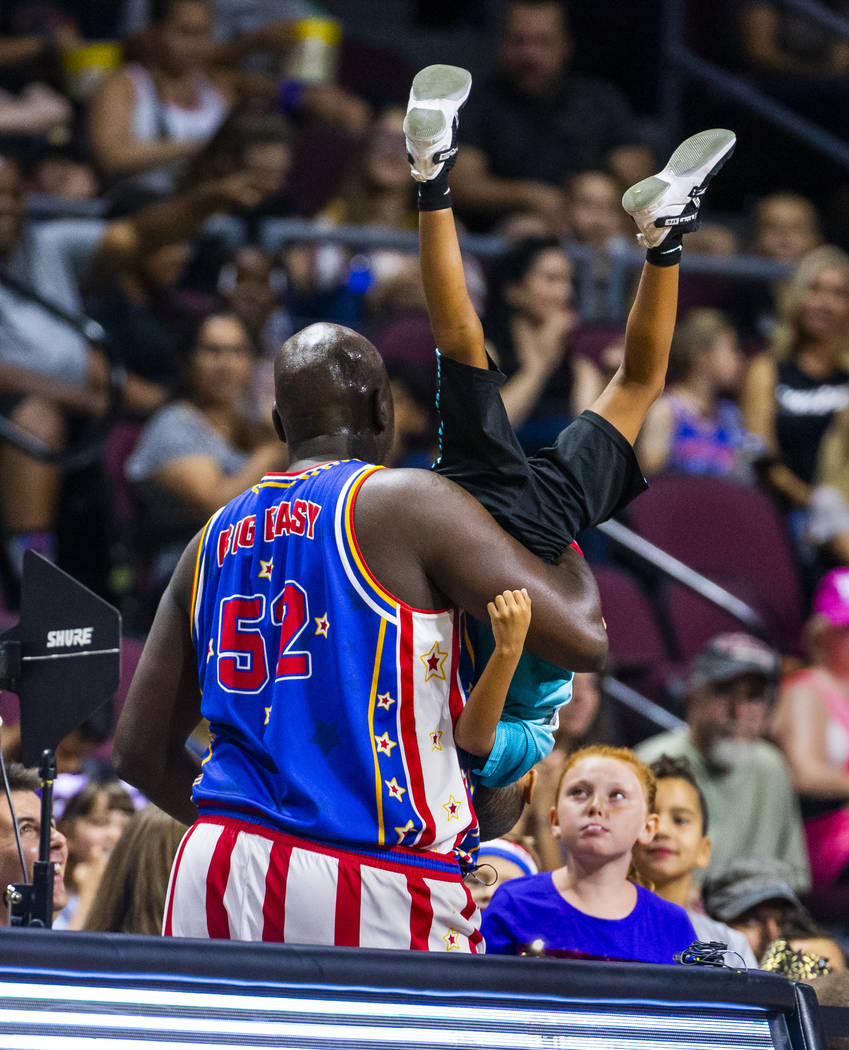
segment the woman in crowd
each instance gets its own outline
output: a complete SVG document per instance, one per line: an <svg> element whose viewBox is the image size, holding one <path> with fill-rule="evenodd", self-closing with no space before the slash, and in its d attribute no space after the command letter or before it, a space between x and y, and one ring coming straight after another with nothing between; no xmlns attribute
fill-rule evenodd
<svg viewBox="0 0 849 1050"><path fill-rule="evenodd" d="M407 310L424 310L424 296L415 253L390 247L357 249L330 241L317 245L295 245L285 253L294 311L305 318L324 315L346 324L378 319ZM417 228L415 185L410 179L402 126L405 110L391 106L375 119L360 155L337 197L330 201L316 219L329 226L351 225L412 232Z"/></svg>
<svg viewBox="0 0 849 1050"><path fill-rule="evenodd" d="M202 320L187 356L185 396L163 408L150 419L126 465L127 478L136 486L142 506L139 545L153 552L150 586L157 592L167 579L186 543L214 511L271 470L285 469L285 448L270 432L270 426L253 423L249 405L255 352L242 321L232 313L214 313Z"/></svg>
<svg viewBox="0 0 849 1050"><path fill-rule="evenodd" d="M786 755L795 789L799 792L814 886L820 888L843 884L849 894L849 568L840 568L827 573L818 586L806 631L812 664L782 682L773 722L773 737Z"/></svg>
<svg viewBox="0 0 849 1050"><path fill-rule="evenodd" d="M663 900L637 883L631 855L635 845L649 843L657 830L655 807L655 780L649 768L627 749L593 746L573 753L567 760L558 787L551 819L553 832L564 846L566 862L555 871L511 880L496 892L484 914L481 930L490 954L541 954L666 963L695 940L695 933L684 908Z"/></svg>
<svg viewBox="0 0 849 1050"><path fill-rule="evenodd" d="M650 410L637 444L639 462L646 476L667 470L694 474L751 479L751 465L761 446L760 441L745 430L739 408L733 399L742 376L744 362L734 327L719 310L695 309L677 326L670 353L670 367L667 391Z"/></svg>
<svg viewBox="0 0 849 1050"><path fill-rule="evenodd" d="M111 180L123 180L122 189L161 195L172 191L181 171L218 129L235 99L231 80L211 63L213 52L213 14L208 0L154 0L151 6L151 30L144 62L129 62L99 83L88 105L88 133L94 156L103 175Z"/></svg>
<svg viewBox="0 0 849 1050"><path fill-rule="evenodd" d="M791 519L800 537L810 526L817 545L829 544L830 553L843 563L849 561L849 538L846 518L836 515L833 529L822 528L823 508L822 492L815 486L820 443L836 415L849 406L849 256L834 246L821 246L804 257L784 291L779 320L769 351L753 358L743 386L742 403L744 421L748 429L763 440L768 459L764 467L766 479L788 511L793 511Z"/></svg>
<svg viewBox="0 0 849 1050"><path fill-rule="evenodd" d="M104 869L97 898L91 908L84 929L92 931L157 935L161 933L164 907L171 866L186 827L169 816L152 804L148 804L131 818L110 856Z"/></svg>
<svg viewBox="0 0 849 1050"><path fill-rule="evenodd" d="M65 881L69 894L68 904L54 921L54 929L82 929L98 890L101 877L109 856L134 811L133 802L127 790L116 780L102 782L91 781L68 801L58 825L68 841L68 865L65 874Z"/></svg>
<svg viewBox="0 0 849 1050"><path fill-rule="evenodd" d="M538 447L550 442L568 421L589 405L605 385L603 377L588 359L571 355L569 343L578 322L572 283L572 265L556 237L529 237L520 241L506 252L495 266L489 286L485 325L490 352L508 377L501 393L511 422L525 443Z"/></svg>

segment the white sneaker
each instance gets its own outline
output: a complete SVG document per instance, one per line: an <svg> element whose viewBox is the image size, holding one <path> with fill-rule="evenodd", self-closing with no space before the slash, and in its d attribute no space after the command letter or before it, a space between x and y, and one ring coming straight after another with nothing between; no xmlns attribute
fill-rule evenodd
<svg viewBox="0 0 849 1050"><path fill-rule="evenodd" d="M649 249L662 244L670 229L677 227L682 233L691 232L699 227L701 199L710 181L734 150L737 135L727 129L711 129L692 136L678 146L662 171L639 182L628 189L622 197L622 206L634 219L641 232L640 238Z"/></svg>
<svg viewBox="0 0 849 1050"><path fill-rule="evenodd" d="M418 72L413 80L405 119L403 124L408 158L411 164L411 173L416 180L423 182L432 180L444 170L446 165L450 168L457 154L456 138L458 123L458 114L468 97L472 80L470 72L459 67L448 65L431 65Z"/></svg>

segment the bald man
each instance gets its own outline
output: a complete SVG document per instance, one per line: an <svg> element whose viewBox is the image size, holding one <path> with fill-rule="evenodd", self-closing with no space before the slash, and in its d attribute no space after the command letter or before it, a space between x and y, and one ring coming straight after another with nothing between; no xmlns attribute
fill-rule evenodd
<svg viewBox="0 0 849 1050"><path fill-rule="evenodd" d="M483 619L487 601L508 588L527 587L535 610L526 644L543 658L585 670L601 666L608 648L594 581L576 553L568 549L557 564L544 564L501 530L482 506L453 483L428 471L381 468L393 440L393 405L381 356L365 338L344 327L318 323L286 341L275 361L274 427L291 454L288 473L271 474L216 513L187 548L161 601L117 729L114 759L122 775L175 817L192 825L175 862L163 930L173 935L475 952L480 941L477 908L462 882L461 863L476 845L477 822L453 742L453 724L462 709L469 680L461 666L460 607ZM211 743L199 778L183 744L202 714L211 722Z"/></svg>

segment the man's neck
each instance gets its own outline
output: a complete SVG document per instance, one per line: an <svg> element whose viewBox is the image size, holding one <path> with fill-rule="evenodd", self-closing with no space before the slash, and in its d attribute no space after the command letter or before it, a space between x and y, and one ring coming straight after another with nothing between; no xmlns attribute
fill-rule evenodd
<svg viewBox="0 0 849 1050"><path fill-rule="evenodd" d="M362 454L357 454L353 447L354 443L348 434L322 436L299 443L295 446L290 446L290 464L288 470L293 473L302 471L319 464L337 460L354 459L360 459L364 458Z"/></svg>

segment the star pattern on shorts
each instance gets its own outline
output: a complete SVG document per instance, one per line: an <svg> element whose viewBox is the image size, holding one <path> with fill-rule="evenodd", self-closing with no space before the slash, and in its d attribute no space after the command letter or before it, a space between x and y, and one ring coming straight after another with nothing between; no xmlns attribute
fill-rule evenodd
<svg viewBox="0 0 849 1050"><path fill-rule="evenodd" d="M442 751L441 739L443 734L443 731L439 729L430 730L430 738L433 751Z"/></svg>
<svg viewBox="0 0 849 1050"><path fill-rule="evenodd" d="M447 676L445 672L444 666L449 654L441 651L438 640L436 640L429 651L420 655L420 659L423 663L425 667L425 682L429 682L431 678L436 678L442 680L447 680Z"/></svg>
<svg viewBox="0 0 849 1050"><path fill-rule="evenodd" d="M264 725L268 725L270 719L270 715L272 708L271 704L270 706L264 707L265 714Z"/></svg>
<svg viewBox="0 0 849 1050"><path fill-rule="evenodd" d="M260 560L260 571L257 577L270 580L273 567L273 558L266 560Z"/></svg>
<svg viewBox="0 0 849 1050"><path fill-rule="evenodd" d="M377 706L389 711L395 700L388 691L383 694L378 694L377 699Z"/></svg>
<svg viewBox="0 0 849 1050"><path fill-rule="evenodd" d="M403 827L396 826L394 830L395 830L398 836L398 844L401 844L408 833L414 830L415 826L413 820L409 818Z"/></svg>
<svg viewBox="0 0 849 1050"><path fill-rule="evenodd" d="M390 756L393 748L397 746L397 742L390 740L388 732L384 732L382 735L374 737L378 752L387 756Z"/></svg>
<svg viewBox="0 0 849 1050"><path fill-rule="evenodd" d="M442 807L448 815L448 820L455 819L459 820L462 807L462 803L454 798L453 794L450 794L447 802L442 804Z"/></svg>
<svg viewBox="0 0 849 1050"><path fill-rule="evenodd" d="M459 932L453 929L449 928L443 936L442 938L445 944L447 951L460 950L460 936Z"/></svg>
<svg viewBox="0 0 849 1050"><path fill-rule="evenodd" d="M214 643L212 638L210 638L208 643L207 658L206 656L207 662L215 655L214 647Z"/></svg>
<svg viewBox="0 0 849 1050"><path fill-rule="evenodd" d="M314 617L316 625L315 634L323 636L326 640L328 638L329 622L327 611L320 617Z"/></svg>
<svg viewBox="0 0 849 1050"><path fill-rule="evenodd" d="M396 777L393 777L391 781L386 779L385 783L391 797L401 802L403 795L407 790L399 785Z"/></svg>

